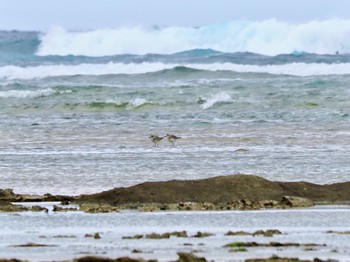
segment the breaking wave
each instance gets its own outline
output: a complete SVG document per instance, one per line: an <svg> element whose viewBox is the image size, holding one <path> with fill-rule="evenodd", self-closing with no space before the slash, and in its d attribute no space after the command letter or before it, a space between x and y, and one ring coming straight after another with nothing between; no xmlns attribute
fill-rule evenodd
<svg viewBox="0 0 350 262"><path fill-rule="evenodd" d="M69 32L60 27L56 27L40 37L40 43L37 54L41 56L52 55L61 55L108 56L122 54L147 54L151 53L162 54L168 54L197 49L211 49L223 52L250 52L267 55L288 54L298 51L321 54L350 53L350 20L341 20L337 19L321 21L314 21L297 24L288 23L273 19L259 22L249 21L235 21L227 23L209 25L196 28L190 27L169 27L148 29L140 27L123 27L112 29L101 29L93 31L77 32Z"/></svg>
<svg viewBox="0 0 350 262"><path fill-rule="evenodd" d="M59 94L66 93L70 93L71 91L72 90L61 91L57 91L50 88L46 88L48 89L32 90L14 90L0 91L0 98L31 98L44 97Z"/></svg>
<svg viewBox="0 0 350 262"><path fill-rule="evenodd" d="M310 76L315 75L339 75L350 74L350 63L337 63L333 64L317 63L293 63L278 65L247 65L228 63L196 64L178 64L156 63L108 63L106 64L90 64L68 65L47 65L27 67L13 66L6 66L0 67L0 79L12 80L17 79L40 79L48 77L84 75L92 75L97 76L101 75L124 74L139 74L161 72L162 74L166 71L167 73L172 72L177 75L194 73L198 70L213 71L230 71L240 73L264 73L276 75Z"/></svg>
<svg viewBox="0 0 350 262"><path fill-rule="evenodd" d="M214 105L226 103L232 103L233 101L232 97L228 94L224 92L220 92L220 93L213 95L207 99L200 99L202 102L201 108L203 109L207 109L213 107Z"/></svg>

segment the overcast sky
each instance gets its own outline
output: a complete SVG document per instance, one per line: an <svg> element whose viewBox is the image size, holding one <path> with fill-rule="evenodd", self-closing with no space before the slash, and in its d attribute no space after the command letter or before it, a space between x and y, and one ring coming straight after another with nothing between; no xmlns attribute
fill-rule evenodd
<svg viewBox="0 0 350 262"><path fill-rule="evenodd" d="M87 30L101 28L116 28L122 26L143 26L147 27L155 25L166 26L199 26L214 23L219 23L238 20L248 20L259 21L273 18L284 21L295 23L305 22L314 20L337 19L350 19L350 0L54 0L0 0L0 30L37 30L46 31L53 26L60 26L69 30Z"/></svg>

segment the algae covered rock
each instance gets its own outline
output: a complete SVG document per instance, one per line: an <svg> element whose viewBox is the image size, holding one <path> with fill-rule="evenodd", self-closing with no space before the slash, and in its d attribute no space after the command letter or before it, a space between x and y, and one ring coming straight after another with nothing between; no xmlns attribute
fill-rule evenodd
<svg viewBox="0 0 350 262"><path fill-rule="evenodd" d="M314 205L313 201L310 199L301 197L291 196L283 196L281 202L279 203L283 206L292 207L310 207Z"/></svg>
<svg viewBox="0 0 350 262"><path fill-rule="evenodd" d="M91 203L93 204L86 203L84 203L79 205L79 210L82 211L89 213L106 213L115 212L119 212L119 210L117 207L106 204L97 204Z"/></svg>
<svg viewBox="0 0 350 262"><path fill-rule="evenodd" d="M179 262L203 262L208 261L205 258L201 257L199 257L191 253L186 253L180 252L178 253L177 253L179 257L180 258L176 261Z"/></svg>
<svg viewBox="0 0 350 262"><path fill-rule="evenodd" d="M20 195L19 197L18 195L14 193L12 189L0 189L0 200L13 201L17 201L20 199Z"/></svg>
<svg viewBox="0 0 350 262"><path fill-rule="evenodd" d="M1 200L0 201L0 212L16 212L27 211L28 209L24 207L16 205L13 204L7 201Z"/></svg>
<svg viewBox="0 0 350 262"><path fill-rule="evenodd" d="M45 211L43 212L48 212L48 209L44 207L36 205L34 206L32 206L31 209L32 212L40 212Z"/></svg>

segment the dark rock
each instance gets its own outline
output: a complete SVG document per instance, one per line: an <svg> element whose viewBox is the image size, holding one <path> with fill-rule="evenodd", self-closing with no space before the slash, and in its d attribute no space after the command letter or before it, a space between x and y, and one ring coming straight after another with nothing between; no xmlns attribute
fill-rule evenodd
<svg viewBox="0 0 350 262"><path fill-rule="evenodd" d="M70 200L62 200L61 203L61 205L69 205L70 204Z"/></svg>
<svg viewBox="0 0 350 262"><path fill-rule="evenodd" d="M72 260L75 262L111 262L115 261L115 260L107 258L91 256L87 256L85 257L79 258Z"/></svg>
<svg viewBox="0 0 350 262"><path fill-rule="evenodd" d="M80 206L80 210L93 213L112 212L118 212L119 208L126 209L132 208L144 211L175 210L249 210L265 208L288 208L311 207L315 202L330 203L350 203L350 182L339 183L327 185L320 185L304 182L274 182L260 177L249 175L229 175L197 180L176 180L157 182L148 182L126 188L119 188L91 195L82 195L78 197L58 196L47 194L43 196L15 194L12 189L0 189L0 200L25 202L32 201L61 201L63 205L75 200ZM24 209L0 204L0 211L19 211ZM61 209L57 208L56 211L70 211Z"/></svg>
<svg viewBox="0 0 350 262"><path fill-rule="evenodd" d="M0 259L0 262L24 262L26 261L15 259Z"/></svg>
<svg viewBox="0 0 350 262"><path fill-rule="evenodd" d="M205 232L198 231L194 236L193 234L193 237L200 238L206 237L213 236L213 234Z"/></svg>
<svg viewBox="0 0 350 262"><path fill-rule="evenodd" d="M229 236L240 236L251 235L251 233L246 232L242 231L238 231L234 232L233 231L229 231L224 235Z"/></svg>
<svg viewBox="0 0 350 262"><path fill-rule="evenodd" d="M27 208L22 206L11 204L13 203L7 202L9 201L0 200L0 212L19 212L26 211L29 209Z"/></svg>
<svg viewBox="0 0 350 262"><path fill-rule="evenodd" d="M55 205L53 207L53 211L56 212L61 212L74 211L78 211L78 209L76 208L65 208Z"/></svg>
<svg viewBox="0 0 350 262"><path fill-rule="evenodd" d="M168 233L159 234L155 233L150 233L152 234L147 234L146 233L145 238L152 239L163 239L170 238L170 234Z"/></svg>
<svg viewBox="0 0 350 262"><path fill-rule="evenodd" d="M123 239L140 239L144 237L143 235L135 235L133 236L127 236L121 238Z"/></svg>
<svg viewBox="0 0 350 262"><path fill-rule="evenodd" d="M340 184L328 185L318 185L310 183L300 182L273 182L260 177L248 175L230 175L198 180L176 180L156 182L148 182L126 188L118 188L92 195L84 195L77 198L77 203L82 204L92 204L116 206L126 205L130 207L133 205L139 206L145 204L158 203L154 206L144 206L144 210L170 210L173 203L178 203L177 210L220 210L241 209L245 210L265 208L294 207L308 207L313 205L313 201L350 201L350 182Z"/></svg>
<svg viewBox="0 0 350 262"><path fill-rule="evenodd" d="M187 232L185 231L175 231L170 233L171 236L180 237L188 237Z"/></svg>
<svg viewBox="0 0 350 262"><path fill-rule="evenodd" d="M259 246L259 244L255 242L232 242L234 243L230 243L224 246L225 247L254 247Z"/></svg>
<svg viewBox="0 0 350 262"><path fill-rule="evenodd" d="M326 246L324 245L317 244L311 243L291 243L287 242L287 243L274 242L266 243L248 242L234 242L226 245L223 247L297 247L301 246L305 247L322 246Z"/></svg>
<svg viewBox="0 0 350 262"><path fill-rule="evenodd" d="M119 210L117 207L106 204L105 205L101 204L81 204L79 210L82 211L89 213L104 213L119 212Z"/></svg>
<svg viewBox="0 0 350 262"><path fill-rule="evenodd" d="M307 198L291 196L283 196L281 201L280 204L281 206L296 207L310 207L314 205L313 201Z"/></svg>
<svg viewBox="0 0 350 262"><path fill-rule="evenodd" d="M263 230L259 230L253 233L253 236L262 235L266 237L271 237L276 234L283 234L278 230L274 229L270 229L265 231Z"/></svg>
<svg viewBox="0 0 350 262"><path fill-rule="evenodd" d="M238 248L237 248L229 250L229 252L245 252L249 251L245 248L240 247Z"/></svg>
<svg viewBox="0 0 350 262"><path fill-rule="evenodd" d="M207 261L206 259L202 257L198 257L191 253L186 253L181 252L177 253L179 257L177 261L178 262L196 262Z"/></svg>
<svg viewBox="0 0 350 262"><path fill-rule="evenodd" d="M18 201L21 197L18 195L14 193L12 189L0 189L0 200L12 201L13 202Z"/></svg>
<svg viewBox="0 0 350 262"><path fill-rule="evenodd" d="M274 200L260 200L259 203L260 207L263 208L275 208L279 203L278 201Z"/></svg>
<svg viewBox="0 0 350 262"><path fill-rule="evenodd" d="M55 235L57 236L53 236L53 238L77 238L77 236L73 235Z"/></svg>
<svg viewBox="0 0 350 262"><path fill-rule="evenodd" d="M125 257L120 257L122 258L118 258L115 260L113 261L120 262L147 262L145 261L150 262L157 262L157 260L147 260L135 258Z"/></svg>
<svg viewBox="0 0 350 262"><path fill-rule="evenodd" d="M55 247L55 245L40 244L36 243L31 243L30 241L30 243L18 245L13 245L10 247Z"/></svg>
<svg viewBox="0 0 350 262"><path fill-rule="evenodd" d="M297 258L281 258L277 256L272 256L271 258L263 259L246 259L245 262L312 262L309 260L301 260Z"/></svg>
<svg viewBox="0 0 350 262"><path fill-rule="evenodd" d="M187 237L187 232L185 231L176 231L172 232L168 232L160 234L158 233L145 234L145 235L138 234L138 235L122 237L122 239L139 239L143 238L154 239L164 239L172 237L170 236L179 237Z"/></svg>
<svg viewBox="0 0 350 262"><path fill-rule="evenodd" d="M55 201L65 202L69 201L69 202L74 200L78 198L74 196L66 196L58 195L54 195L47 193L47 195L46 193L42 199L42 201L49 202L57 202Z"/></svg>
<svg viewBox="0 0 350 262"><path fill-rule="evenodd" d="M282 232L276 229L269 229L265 231L265 236L279 235L283 233Z"/></svg>
<svg viewBox="0 0 350 262"><path fill-rule="evenodd" d="M32 206L30 210L34 212L42 212L40 211L48 212L48 209L44 207L40 206L35 205L37 206Z"/></svg>
<svg viewBox="0 0 350 262"><path fill-rule="evenodd" d="M253 236L260 235L265 235L265 231L263 230L260 230L256 231L252 234Z"/></svg>
<svg viewBox="0 0 350 262"><path fill-rule="evenodd" d="M337 231L329 230L331 231L326 231L326 233L331 234L347 234L345 235L350 234L350 231Z"/></svg>
<svg viewBox="0 0 350 262"><path fill-rule="evenodd" d="M238 149L237 149L233 152L248 152L249 150L248 149L240 148Z"/></svg>
<svg viewBox="0 0 350 262"><path fill-rule="evenodd" d="M132 236L123 236L122 239L139 239L143 238L143 235L136 235Z"/></svg>
<svg viewBox="0 0 350 262"><path fill-rule="evenodd" d="M100 234L98 233L94 233L96 234L85 234L85 237L88 238L101 239Z"/></svg>

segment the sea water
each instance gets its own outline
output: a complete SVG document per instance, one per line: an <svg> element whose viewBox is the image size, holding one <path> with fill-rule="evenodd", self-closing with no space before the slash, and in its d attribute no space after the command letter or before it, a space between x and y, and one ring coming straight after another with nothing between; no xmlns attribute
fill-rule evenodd
<svg viewBox="0 0 350 262"><path fill-rule="evenodd" d="M242 211L156 212L138 212L126 211L118 213L100 214L88 214L81 212L52 212L52 205L58 203L50 203L45 205L50 209L49 213L0 213L0 253L2 258L15 258L33 261L68 261L78 257L93 256L115 258L126 256L134 258L155 259L159 261L174 261L178 258L177 252L194 252L195 256L204 257L209 261L243 261L249 258L268 258L272 256L286 257L312 260L316 258L324 260L331 259L335 261L349 261L350 254L349 245L348 222L350 218L350 207L315 207L310 209ZM235 242L267 244L272 242L299 244L302 246L282 247L244 247L230 248L224 246ZM142 235L156 233L169 233L176 231L186 231L187 237L173 237L162 239L152 239L143 237L139 239L127 239L136 235ZM260 235L252 235L257 230L279 229L281 233L268 237ZM241 230L251 235L228 236L228 231L236 232ZM194 237L199 232L212 234L207 237ZM36 247L24 247L28 242L44 246ZM97 232L101 236L97 240L93 237Z"/></svg>
<svg viewBox="0 0 350 262"><path fill-rule="evenodd" d="M0 31L0 188L12 188L18 193L75 195L134 185L142 182L178 179L196 179L240 173L257 175L271 180L288 181L305 181L322 184L347 181L350 173L349 157L350 149L350 57L348 53L350 46L343 38L348 26L344 21L325 21L320 24L303 24L297 27L272 20L259 23L246 23L240 22L194 28L135 28L100 30L85 32L70 32L58 27L46 32ZM307 35L300 32L319 26L329 27L338 22L339 29L332 45L316 30ZM149 138L151 134L164 136L168 133L182 137L174 147L165 139L155 148ZM281 43L281 29L287 32L290 40ZM281 28L273 34L268 28ZM245 31L254 29L250 34Z"/></svg>
<svg viewBox="0 0 350 262"><path fill-rule="evenodd" d="M166 27L105 29L82 32L53 28L47 32L0 31L0 188L12 188L16 193L77 195L84 193L90 194L117 187L125 187L148 181L162 181L176 179L198 179L239 173L256 175L275 181L305 181L322 184L348 181L350 172L350 62L349 21L337 20L313 22L295 25L272 20L259 22L239 21L193 28ZM135 257L156 258L162 261L175 260L177 251L199 251L199 255L218 261L233 261L251 257L268 257L275 254L280 256L348 260L348 234L325 233L329 230L348 231L349 209L337 207L327 209L318 208L288 211L172 212L149 213L125 212L110 214L58 213L5 213L0 215L0 257L28 259L34 261L67 260L77 256L96 255L115 257L126 255ZM222 246L234 241L248 241L265 242L271 241L327 244L316 248L260 248L238 253L229 251ZM135 240L122 240L123 236L156 232L162 233L174 230L187 230L191 235L199 231L210 231L214 236L205 239ZM223 234L229 230L249 230L277 228L284 233L269 239L262 237L228 237ZM157 148L148 138L152 134L163 136L169 133L182 137L174 147L164 138ZM29 248L16 247L30 242L50 244L54 247ZM98 231L102 238L98 240L84 236ZM135 249L143 252L139 255L131 252Z"/></svg>

